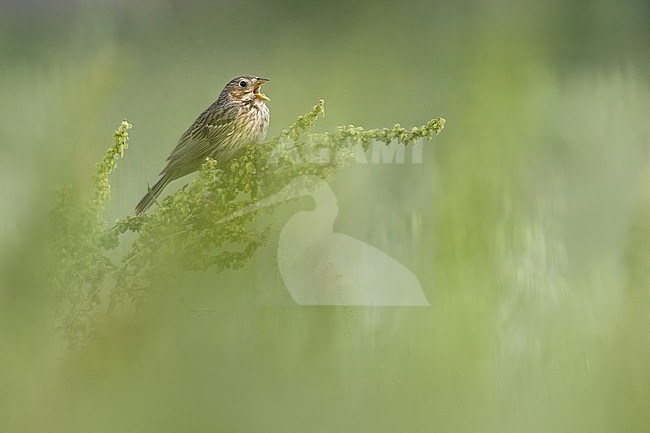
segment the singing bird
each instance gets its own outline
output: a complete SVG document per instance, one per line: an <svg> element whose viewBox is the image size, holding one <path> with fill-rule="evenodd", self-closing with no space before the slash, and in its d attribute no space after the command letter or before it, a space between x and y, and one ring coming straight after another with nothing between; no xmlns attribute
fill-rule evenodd
<svg viewBox="0 0 650 433"><path fill-rule="evenodd" d="M204 111L199 116L180 138L176 146L168 157L167 162L158 179L136 206L135 213L139 215L147 210L170 182L198 170L208 157L215 159L219 165L231 159L245 146L265 139L269 123L269 110L264 101L271 100L261 92L261 87L268 79L252 76L242 76L233 79L224 87L217 100Z"/></svg>

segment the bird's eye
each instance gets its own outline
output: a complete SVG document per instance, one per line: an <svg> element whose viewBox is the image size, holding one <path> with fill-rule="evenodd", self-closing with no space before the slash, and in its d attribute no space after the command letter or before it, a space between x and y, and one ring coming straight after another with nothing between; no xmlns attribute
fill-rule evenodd
<svg viewBox="0 0 650 433"><path fill-rule="evenodd" d="M239 82L239 86L242 87L246 87L248 83L245 81L243 80Z"/></svg>

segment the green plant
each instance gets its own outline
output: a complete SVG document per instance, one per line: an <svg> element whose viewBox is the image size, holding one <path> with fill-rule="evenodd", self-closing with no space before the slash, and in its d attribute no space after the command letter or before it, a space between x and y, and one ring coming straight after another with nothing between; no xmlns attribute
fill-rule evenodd
<svg viewBox="0 0 650 433"><path fill-rule="evenodd" d="M61 326L69 340L77 341L91 332L100 312L125 304L144 306L163 280L187 270L202 270L212 267L219 271L242 268L269 236L269 227L256 224L260 215L271 212L296 194L285 189L297 178L330 180L340 168L350 163L355 157L354 146L361 145L365 151L374 140L389 144L395 140L404 145L413 145L421 139L430 140L444 128L445 119L431 119L426 125L407 130L396 124L392 129L370 130L352 126L338 127L334 133L311 133L312 128L324 111L324 101L320 101L313 109L276 137L261 145L249 146L242 156L230 162L227 167L220 167L217 160L207 159L193 182L163 200L158 208L147 214L119 219L110 229L103 217L103 212L110 199L109 176L127 147L130 125L125 119L114 134L114 145L109 148L93 179L94 197L84 206L72 200L71 187L65 187L57 194L52 211L55 237L52 251L54 256L52 274L61 311ZM118 246L122 235L129 231L137 234L127 253L117 263L110 259L108 252ZM107 299L108 309L102 307L102 296ZM314 184L303 184L306 189L315 188Z"/></svg>

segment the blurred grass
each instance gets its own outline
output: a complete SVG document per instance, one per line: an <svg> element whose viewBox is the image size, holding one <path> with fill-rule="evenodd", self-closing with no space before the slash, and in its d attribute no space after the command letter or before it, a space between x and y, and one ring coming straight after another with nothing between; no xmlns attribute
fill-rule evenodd
<svg viewBox="0 0 650 433"><path fill-rule="evenodd" d="M647 243L650 101L647 46L650 9L644 1L520 2L451 2L258 2L2 2L0 11L0 427L8 431L170 430L187 431L432 431L644 431L650 429L649 308ZM66 352L54 329L47 281L39 269L51 187L67 180L85 188L118 123L124 116L134 123L130 149L112 179L113 199L108 219L128 215L179 136L229 79L244 72L268 77L272 136L322 98L327 100L327 116L319 125L324 131L345 123L377 128L399 122L407 128L439 115L448 119L446 132L425 148L423 165L354 165L331 182L341 209L334 228L383 249L417 274L433 306L425 309L338 307L274 307L257 304L260 278L255 266L217 278L211 273L187 275L180 291L168 294L137 320L127 315L107 324L96 341L77 353Z"/></svg>

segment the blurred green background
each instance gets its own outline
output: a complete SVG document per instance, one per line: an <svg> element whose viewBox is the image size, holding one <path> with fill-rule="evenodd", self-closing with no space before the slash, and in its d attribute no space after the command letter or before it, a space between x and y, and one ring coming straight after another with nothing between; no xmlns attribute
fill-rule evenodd
<svg viewBox="0 0 650 433"><path fill-rule="evenodd" d="M394 432L399 431L650 432L650 105L649 78L650 6L647 1L529 1L499 0L408 2L62 1L0 1L0 431L73 431ZM178 137L232 77L242 74L269 77L265 92L271 99L271 137L324 98L328 115L318 123L320 132L348 123L366 127L415 126L441 115L448 120L445 131L424 147L422 164L357 164L343 170L331 184L341 208L334 228L386 251L417 275L432 306L427 308L322 307L276 306L260 302L267 253L239 272L187 274L176 295L158 301L147 313L114 318L95 341L71 352L55 331L50 288L40 269L51 189L66 181L88 190L93 170L123 117L133 123L131 146L112 178L113 198L107 220L127 215L159 171Z"/></svg>

